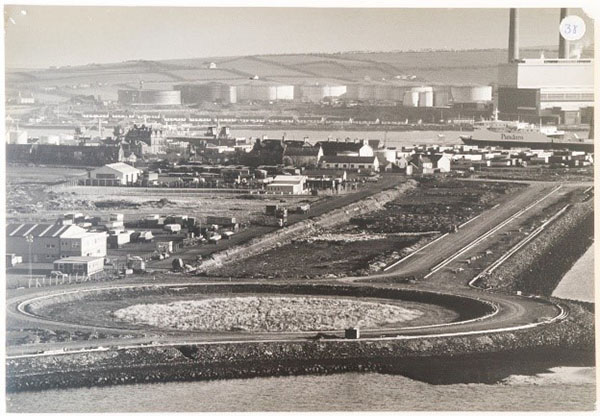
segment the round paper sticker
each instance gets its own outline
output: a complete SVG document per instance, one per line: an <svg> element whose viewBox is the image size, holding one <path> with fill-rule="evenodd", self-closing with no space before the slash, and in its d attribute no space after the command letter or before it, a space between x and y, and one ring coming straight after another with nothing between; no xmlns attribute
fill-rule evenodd
<svg viewBox="0 0 600 416"><path fill-rule="evenodd" d="M585 23L581 17L573 15L571 15L564 18L561 22L559 28L560 33L563 38L570 41L578 40L582 38L585 33L586 27Z"/></svg>

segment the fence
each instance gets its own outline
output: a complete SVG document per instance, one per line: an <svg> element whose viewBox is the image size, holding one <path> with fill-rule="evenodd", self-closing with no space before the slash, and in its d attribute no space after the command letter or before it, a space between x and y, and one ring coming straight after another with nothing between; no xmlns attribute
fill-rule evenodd
<svg viewBox="0 0 600 416"><path fill-rule="evenodd" d="M70 275L65 274L61 276L53 276L31 277L28 280L28 288L34 288L73 284L78 284L87 282L98 281L114 280L123 278L124 276L118 274L115 269L112 273L104 271L91 276L75 274L76 275L68 274Z"/></svg>

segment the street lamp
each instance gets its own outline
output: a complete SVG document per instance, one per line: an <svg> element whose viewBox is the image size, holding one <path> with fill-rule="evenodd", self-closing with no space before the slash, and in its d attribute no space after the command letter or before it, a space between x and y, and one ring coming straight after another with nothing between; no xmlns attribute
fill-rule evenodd
<svg viewBox="0 0 600 416"><path fill-rule="evenodd" d="M29 264L29 276L31 280L32 278L32 245L34 240L33 235L30 234L25 237L25 239L28 244Z"/></svg>

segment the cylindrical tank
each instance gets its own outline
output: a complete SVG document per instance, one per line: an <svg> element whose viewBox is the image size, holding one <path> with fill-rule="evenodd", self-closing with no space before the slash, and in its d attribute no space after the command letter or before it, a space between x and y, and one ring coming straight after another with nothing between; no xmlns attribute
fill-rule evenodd
<svg viewBox="0 0 600 416"><path fill-rule="evenodd" d="M403 106L410 107L417 107L419 102L419 92L408 91L404 93L403 102Z"/></svg>
<svg viewBox="0 0 600 416"><path fill-rule="evenodd" d="M241 101L247 101L252 99L251 96L251 86L249 85L239 85L236 87L237 93L237 99Z"/></svg>
<svg viewBox="0 0 600 416"><path fill-rule="evenodd" d="M178 90L118 90L118 101L123 104L142 105L181 105L181 92Z"/></svg>
<svg viewBox="0 0 600 416"><path fill-rule="evenodd" d="M338 97L346 93L347 89L345 85L326 85L324 88L324 96L327 97Z"/></svg>
<svg viewBox="0 0 600 416"><path fill-rule="evenodd" d="M432 90L428 91L419 92L419 101L418 106L421 107L432 107L433 105L433 91Z"/></svg>
<svg viewBox="0 0 600 416"><path fill-rule="evenodd" d="M434 106L437 107L443 107L448 106L450 99L450 95L448 91L435 91L434 94Z"/></svg>
<svg viewBox="0 0 600 416"><path fill-rule="evenodd" d="M451 93L453 102L458 103L465 103L488 102L492 100L492 86L458 86L456 87L451 87Z"/></svg>
<svg viewBox="0 0 600 416"><path fill-rule="evenodd" d="M357 84L351 84L347 86L346 91L346 98L349 100L358 100L359 94L359 85Z"/></svg>
<svg viewBox="0 0 600 416"><path fill-rule="evenodd" d="M388 87L389 95L389 99L393 101L402 102L405 90L405 89L399 86L394 85Z"/></svg>
<svg viewBox="0 0 600 416"><path fill-rule="evenodd" d="M279 85L273 87L275 90L275 100L293 100L294 98L294 86L292 85Z"/></svg>
<svg viewBox="0 0 600 416"><path fill-rule="evenodd" d="M383 85L379 84L374 86L374 99L378 101L385 101L389 100L391 95L390 93L390 89L388 85Z"/></svg>
<svg viewBox="0 0 600 416"><path fill-rule="evenodd" d="M433 88L428 86L422 86L420 87L415 87L411 88L411 93L417 94L418 97L417 102L417 106L424 107L429 107L433 106Z"/></svg>
<svg viewBox="0 0 600 416"><path fill-rule="evenodd" d="M361 84L359 87L358 95L358 99L366 101L373 100L375 99L375 89L373 85L367 84Z"/></svg>

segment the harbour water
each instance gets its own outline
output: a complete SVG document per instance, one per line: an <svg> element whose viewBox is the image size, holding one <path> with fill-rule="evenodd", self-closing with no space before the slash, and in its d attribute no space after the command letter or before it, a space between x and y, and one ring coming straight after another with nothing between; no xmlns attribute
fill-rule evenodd
<svg viewBox="0 0 600 416"><path fill-rule="evenodd" d="M553 296L561 298L593 303L595 302L594 295L594 244L593 244L565 275L553 293Z"/></svg>
<svg viewBox="0 0 600 416"><path fill-rule="evenodd" d="M57 390L7 394L7 411L14 412L185 412L210 411L409 411L430 410L465 411L469 410L492 411L554 411L593 410L595 401L594 367L559 367L538 374L510 376L495 384L464 384L436 385L410 379L404 376L372 373L351 373L316 376L297 376L211 381L180 382Z"/></svg>
<svg viewBox="0 0 600 416"><path fill-rule="evenodd" d="M360 140L364 139L373 140L379 140L388 147L398 147L415 144L456 144L461 143L459 136L468 133L454 130L450 131L423 131L419 130L411 131L355 130L297 130L293 129L287 130L283 129L279 130L248 130L232 128L232 134L241 137L259 137L266 134L269 138L280 138L285 135L286 139L293 140L302 140L306 137L310 143L314 143L318 141L333 140Z"/></svg>
<svg viewBox="0 0 600 416"><path fill-rule="evenodd" d="M315 130L281 129L277 130L271 129L247 129L232 127L231 130L233 136L238 137L260 137L264 135L270 138L280 138L284 135L288 140L302 140L306 137L312 143L329 139L333 140L338 139L342 141L349 137L350 140L361 139L367 139L371 140L378 139L389 147L399 147L404 145L419 144L456 144L460 143L459 136L466 132L456 131L393 131L371 130ZM65 134L72 135L74 131L68 128L22 128L28 132L29 137L39 137ZM98 132L92 132L93 135Z"/></svg>

